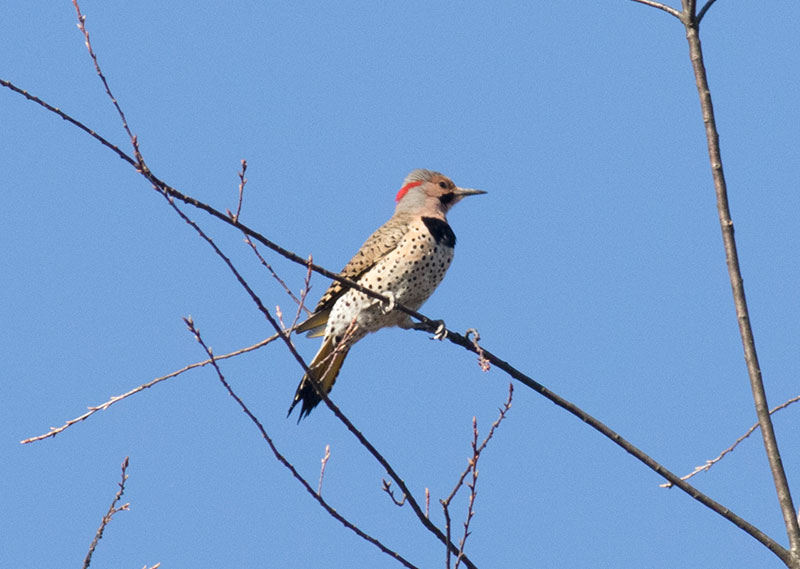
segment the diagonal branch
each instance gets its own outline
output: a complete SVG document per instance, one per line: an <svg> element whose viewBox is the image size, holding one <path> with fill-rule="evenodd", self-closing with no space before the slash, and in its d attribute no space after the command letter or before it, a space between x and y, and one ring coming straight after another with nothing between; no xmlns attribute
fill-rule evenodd
<svg viewBox="0 0 800 569"><path fill-rule="evenodd" d="M734 451L736 447L751 435L760 426L758 422L754 424L730 446L721 452L718 456L713 459L707 460L705 464L697 467L690 473L682 477L685 481L701 472L710 470L710 468L720 461L728 454ZM800 396L796 396L773 408L769 413L771 415L780 410L785 408L794 403L800 401ZM660 485L663 487L671 487L670 483Z"/></svg>
<svg viewBox="0 0 800 569"><path fill-rule="evenodd" d="M390 549L377 539L365 532L341 515L321 496L321 492L315 491L311 485L296 469L277 448L260 421L234 391L223 375L211 348L207 346L190 317L183 319L188 328L205 351L220 381L226 390L257 428L273 454L280 463L289 470L292 475L305 489L331 516L364 540L376 546L379 550L393 558L409 569L419 569L397 553Z"/></svg>
<svg viewBox="0 0 800 569"><path fill-rule="evenodd" d="M785 562L790 559L790 553L773 539L758 528L682 479L602 422L571 402L548 389L494 354L482 346L483 356L494 366L500 369L527 387L535 391L593 428L655 472L699 502L746 532L769 549ZM460 334L448 331L447 339L474 353L478 353L472 342Z"/></svg>
<svg viewBox="0 0 800 569"><path fill-rule="evenodd" d="M73 425L85 420L99 411L106 410L112 405L166 380L179 375L192 369L210 364L211 359L186 365L177 370L149 381L120 395L114 396L100 405L89 407L87 412L75 418L68 421L60 427L51 427L47 433L22 440L19 444L26 444L39 441L48 438L54 437ZM225 359L258 349L277 339L279 335L275 334L255 344L224 355L216 356L217 360Z"/></svg>

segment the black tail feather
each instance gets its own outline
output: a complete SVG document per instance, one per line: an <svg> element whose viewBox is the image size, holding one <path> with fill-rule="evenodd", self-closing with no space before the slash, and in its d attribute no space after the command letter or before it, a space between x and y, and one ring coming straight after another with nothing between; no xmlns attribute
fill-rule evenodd
<svg viewBox="0 0 800 569"><path fill-rule="evenodd" d="M304 377L296 393L293 401L287 413L287 418L290 416L296 405L302 401L302 405L297 422L298 424L303 418L307 417L310 413L320 402L321 398L307 377Z"/></svg>

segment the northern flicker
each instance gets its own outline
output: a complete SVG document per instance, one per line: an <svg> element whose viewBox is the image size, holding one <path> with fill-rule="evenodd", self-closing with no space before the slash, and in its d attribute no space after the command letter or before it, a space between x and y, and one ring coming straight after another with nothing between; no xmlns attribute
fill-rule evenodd
<svg viewBox="0 0 800 569"><path fill-rule="evenodd" d="M417 168L408 175L397 195L394 215L370 236L340 273L366 287L390 297L396 302L415 310L427 300L442 280L453 258L456 237L446 219L447 212L464 197L486 193L480 190L460 188L441 173ZM367 334L389 326L412 327L409 316L355 290L346 288L336 280L331 284L318 303L312 315L297 328L298 332L308 332L309 337L324 336L322 345L309 367L322 389L329 394L338 375L344 359L352 345ZM289 411L302 401L299 420L308 415L321 399L315 390L308 375L303 375Z"/></svg>

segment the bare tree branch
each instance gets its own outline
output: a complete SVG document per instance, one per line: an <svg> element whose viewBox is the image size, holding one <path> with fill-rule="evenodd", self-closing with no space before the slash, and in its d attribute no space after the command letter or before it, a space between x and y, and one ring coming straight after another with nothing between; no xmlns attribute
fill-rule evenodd
<svg viewBox="0 0 800 569"><path fill-rule="evenodd" d="M389 496L392 501L396 506L401 507L406 503L406 495L403 495L402 499L399 500L395 497L394 492L391 488L391 482L384 479L382 479L382 488L385 493ZM427 516L427 509L426 511L426 518Z"/></svg>
<svg viewBox="0 0 800 569"><path fill-rule="evenodd" d="M686 23L686 35L704 122L719 217L726 259L742 344L757 415L789 541L791 550L796 556L800 556L800 528L770 415L748 310L728 199L727 186L724 175L719 139L709 85L705 69L699 31L696 23ZM690 11L684 21L691 22L695 3L691 0L685 0Z"/></svg>
<svg viewBox="0 0 800 569"><path fill-rule="evenodd" d="M163 376L158 377L127 392L118 396L114 396L104 403L96 406L89 407L87 412L73 419L68 421L63 425L59 427L51 427L49 432L41 435L22 440L20 444L26 444L53 437L75 424L83 421L99 411L105 410L114 404L170 378L175 377L185 372L195 368L202 367L211 363L210 359L204 361L193 363ZM237 356L241 354L255 350L268 344L278 338L277 334L274 335L251 346L237 350L227 354L216 356L217 360L225 359Z"/></svg>
<svg viewBox="0 0 800 569"><path fill-rule="evenodd" d="M321 465L320 474L317 492L319 494L321 494L322 485L323 483L326 466L330 457L330 445L326 445L325 449L325 453L321 461Z"/></svg>
<svg viewBox="0 0 800 569"><path fill-rule="evenodd" d="M234 214L228 211L229 216L234 220L238 220L239 216L240 216L242 207L244 190L247 182L245 175L247 168L247 162L244 158L241 161L241 169L238 173L239 179L240 181L238 187L238 199L236 213Z"/></svg>
<svg viewBox="0 0 800 569"><path fill-rule="evenodd" d="M716 1L717 0L708 0L698 13L695 20L698 26L707 12Z"/></svg>
<svg viewBox="0 0 800 569"><path fill-rule="evenodd" d="M115 514L121 511L125 511L129 510L129 502L118 507L117 504L121 499L124 493L126 481L128 477L126 471L129 464L129 459L127 456L123 461L121 467L121 480L118 484L119 488L107 512L102 519L101 523L91 543L83 565L83 569L87 569L90 565L93 554L100 540L103 536L105 528Z"/></svg>
<svg viewBox="0 0 800 569"><path fill-rule="evenodd" d="M135 135L131 132L125 115L117 100L112 93L107 80L101 69L96 55L91 44L89 33L85 26L86 17L82 14L77 0L71 0L76 11L78 19L78 27L84 36L87 49L92 60L96 71L105 89L107 95L113 104L121 120L123 128L133 142L136 138ZM134 149L138 151L136 144L134 141Z"/></svg>
<svg viewBox="0 0 800 569"><path fill-rule="evenodd" d="M755 423L729 447L724 450L715 458L707 461L704 465L698 466L690 473L680 478L687 480L700 473L708 470L714 465L719 462L728 454L732 452L742 442L746 439L759 427L759 423ZM771 415L780 410L785 408L794 403L800 401L800 396L796 396L775 407L769 411ZM669 483L659 485L662 487L668 488L673 485Z"/></svg>
<svg viewBox="0 0 800 569"><path fill-rule="evenodd" d="M469 529L471 520L474 515L474 504L477 494L476 487L478 475L477 465L482 452L493 437L495 432L505 418L512 405L513 393L513 384L509 383L507 401L500 409L499 417L492 424L487 435L479 446L478 443L478 435L477 420L474 416L472 421L473 429L473 435L471 443L472 454L468 460L468 465L459 477L451 493L444 499L440 500L446 521L446 533L449 537L451 527L449 507L455 497L465 482L466 477L471 473L473 479L466 484L470 489L466 518L464 522L464 534L459 543L459 551L456 557L455 569L458 569L463 557L466 540L470 534ZM450 568L450 553L448 549L446 560L446 567Z"/></svg>
<svg viewBox="0 0 800 569"><path fill-rule="evenodd" d="M681 13L677 10L662 3L652 0L631 0L634 2L653 7L664 11L679 19L682 19Z"/></svg>

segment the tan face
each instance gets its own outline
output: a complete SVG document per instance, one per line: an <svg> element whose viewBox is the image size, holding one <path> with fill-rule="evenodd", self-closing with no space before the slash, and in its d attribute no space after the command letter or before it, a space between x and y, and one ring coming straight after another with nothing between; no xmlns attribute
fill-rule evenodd
<svg viewBox="0 0 800 569"><path fill-rule="evenodd" d="M406 179L407 184L398 192L398 210L402 210L427 215L431 215L443 218L448 211L465 196L486 193L480 190L467 189L456 186L452 180L440 173L429 171L416 171L424 174L416 179Z"/></svg>

